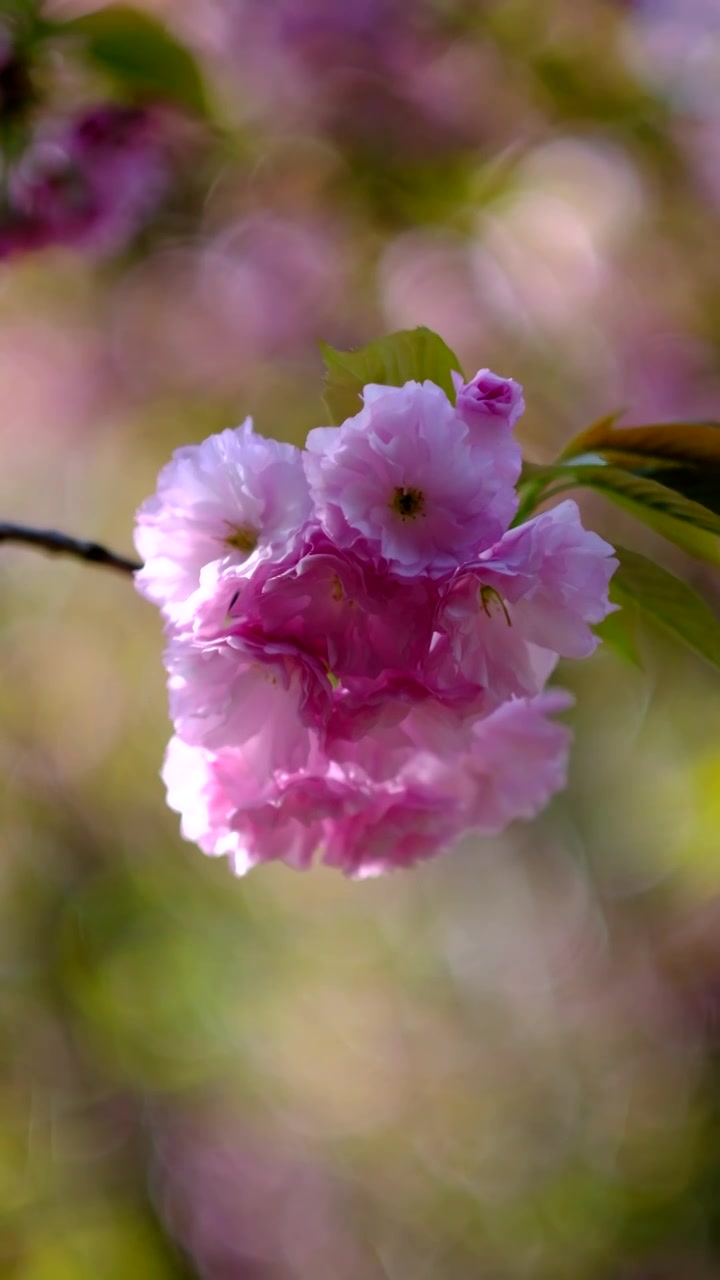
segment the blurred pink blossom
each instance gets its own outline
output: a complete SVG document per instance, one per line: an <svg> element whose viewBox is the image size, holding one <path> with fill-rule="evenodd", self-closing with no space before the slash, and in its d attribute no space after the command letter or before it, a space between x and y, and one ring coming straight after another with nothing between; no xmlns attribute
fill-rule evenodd
<svg viewBox="0 0 720 1280"><path fill-rule="evenodd" d="M0 257L59 244L102 254L116 252L130 238L161 199L168 178L159 118L153 113L144 109L104 104L85 111L59 126L53 125L37 136L10 174L8 204L0 217Z"/></svg>
<svg viewBox="0 0 720 1280"><path fill-rule="evenodd" d="M155 1155L152 1184L161 1219L190 1256L202 1280L262 1280L331 1280L363 1280L374 1267L355 1237L352 1226L353 1210L350 1188L330 1170L325 1170L314 1152L279 1129L261 1130L247 1127L232 1118L225 1107L214 1115L200 1113L155 1123Z"/></svg>
<svg viewBox="0 0 720 1280"><path fill-rule="evenodd" d="M118 354L128 378L144 389L188 387L218 394L218 389L237 388L262 361L294 358L311 353L316 359L316 334L336 328L346 314L347 260L336 224L330 220L293 220L268 212L246 215L198 242L163 249L142 262L122 282L112 301L111 320Z"/></svg>
<svg viewBox="0 0 720 1280"><path fill-rule="evenodd" d="M393 0L281 0L271 6L260 0L234 0L226 5L226 38L218 52L232 67L243 88L241 107L246 114L258 114L274 129L303 127L327 135L342 147L359 148L402 162L432 153L444 160L482 139L485 117L479 108L477 85L486 69L462 40L453 39L451 28L432 0L419 0L412 6Z"/></svg>

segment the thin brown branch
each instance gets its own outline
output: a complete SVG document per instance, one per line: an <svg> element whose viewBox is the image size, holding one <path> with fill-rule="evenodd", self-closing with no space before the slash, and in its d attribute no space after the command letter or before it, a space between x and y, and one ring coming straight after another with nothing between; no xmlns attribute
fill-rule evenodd
<svg viewBox="0 0 720 1280"><path fill-rule="evenodd" d="M0 543L4 542L22 544L54 554L69 555L86 562L114 569L127 574L132 574L142 567L142 563L117 554L97 543L74 538L54 530L41 530L5 522L0 522Z"/></svg>

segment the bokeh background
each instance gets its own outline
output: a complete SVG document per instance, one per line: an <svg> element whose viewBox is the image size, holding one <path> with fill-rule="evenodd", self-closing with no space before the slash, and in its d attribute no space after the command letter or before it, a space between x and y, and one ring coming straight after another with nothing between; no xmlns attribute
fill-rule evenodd
<svg viewBox="0 0 720 1280"><path fill-rule="evenodd" d="M540 821L387 879L351 884L332 871L262 867L243 881L181 840L157 775L168 735L159 618L121 575L4 546L0 561L0 1275L29 1280L525 1280L710 1280L720 1272L720 680L711 669L650 631L638 630L639 666L607 650L559 675L577 695L571 786ZM147 7L198 59L214 118L170 108L168 174L161 199L112 254L63 245L8 255L0 264L0 505L5 518L94 538L131 554L133 515L172 449L253 415L259 431L299 443L322 420L320 338L340 348L421 323L438 330L471 371L485 364L524 383L528 410L520 431L529 458L542 462L595 417L622 407L629 423L720 415L720 12L715 0L160 0ZM59 40L38 61L31 115L45 119L120 92ZM588 524L675 567L720 606L718 564L700 563L597 498L582 502ZM58 23L99 6L57 2L44 11Z"/></svg>

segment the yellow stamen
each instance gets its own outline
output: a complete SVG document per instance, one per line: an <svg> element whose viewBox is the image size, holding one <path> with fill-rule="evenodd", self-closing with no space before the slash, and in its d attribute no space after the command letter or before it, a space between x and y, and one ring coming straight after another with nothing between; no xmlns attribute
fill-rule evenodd
<svg viewBox="0 0 720 1280"><path fill-rule="evenodd" d="M250 526L229 526L230 532L225 539L225 545L241 552L247 555L251 554L257 547L258 539L256 532Z"/></svg>
<svg viewBox="0 0 720 1280"><path fill-rule="evenodd" d="M398 514L402 520L412 519L425 514L425 498L422 491L414 487L407 488L397 487L394 492L390 507Z"/></svg>
<svg viewBox="0 0 720 1280"><path fill-rule="evenodd" d="M511 627L512 623L506 605L499 593L492 587L486 584L481 587L479 592L480 600L483 610L488 618L492 618L492 613L490 607L490 603L497 603L504 614L507 625Z"/></svg>

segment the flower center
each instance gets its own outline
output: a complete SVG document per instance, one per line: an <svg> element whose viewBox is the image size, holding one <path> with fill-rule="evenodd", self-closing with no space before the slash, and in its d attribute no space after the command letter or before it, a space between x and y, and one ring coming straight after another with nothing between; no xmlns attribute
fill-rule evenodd
<svg viewBox="0 0 720 1280"><path fill-rule="evenodd" d="M248 526L229 526L230 531L225 539L225 545L248 555L252 553L256 548L258 543L258 537L254 529Z"/></svg>
<svg viewBox="0 0 720 1280"><path fill-rule="evenodd" d="M394 492L390 507L399 515L402 520L412 519L425 514L425 499L422 491L414 487L406 488L397 487Z"/></svg>

